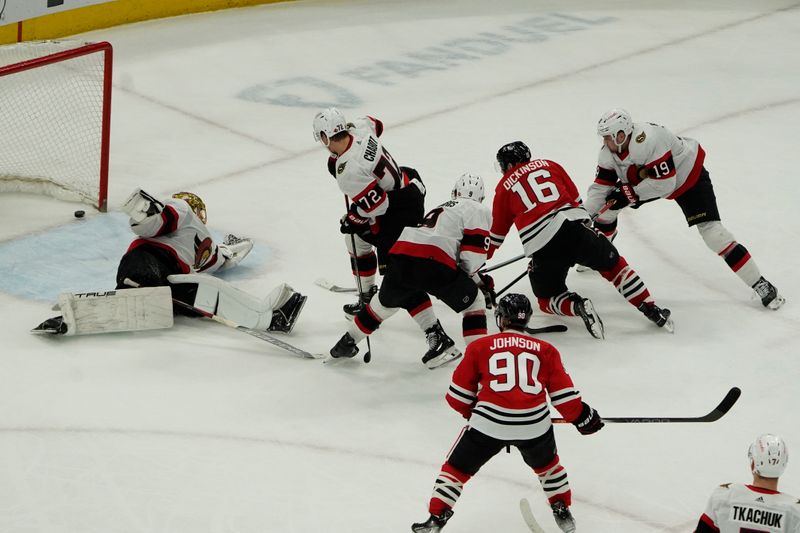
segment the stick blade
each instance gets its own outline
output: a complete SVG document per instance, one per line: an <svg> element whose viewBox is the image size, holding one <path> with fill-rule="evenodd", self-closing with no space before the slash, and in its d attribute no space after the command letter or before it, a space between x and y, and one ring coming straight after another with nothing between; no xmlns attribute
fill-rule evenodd
<svg viewBox="0 0 800 533"><path fill-rule="evenodd" d="M530 504L526 498L522 498L519 503L520 511L525 522L529 529L533 533L545 533L541 527L533 514Z"/></svg>
<svg viewBox="0 0 800 533"><path fill-rule="evenodd" d="M738 400L741 394L741 389L737 387L732 387L717 407L709 414L708 421L716 421L727 413Z"/></svg>

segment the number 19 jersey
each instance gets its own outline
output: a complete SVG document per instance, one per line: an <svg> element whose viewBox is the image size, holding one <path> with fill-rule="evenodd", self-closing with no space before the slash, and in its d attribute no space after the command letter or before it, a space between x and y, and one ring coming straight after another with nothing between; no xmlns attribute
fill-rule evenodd
<svg viewBox="0 0 800 533"><path fill-rule="evenodd" d="M565 170L558 164L549 160L537 159L510 169L503 177L496 187L492 212L493 222L490 235L491 241L489 257L501 246L512 224L516 225L526 255L530 256L549 242L566 220L590 219L588 213L583 209L579 191Z"/></svg>
<svg viewBox="0 0 800 533"><path fill-rule="evenodd" d="M583 410L580 392L575 389L571 378L564 368L558 350L549 343L518 332L508 331L477 339L468 345L464 357L454 372L446 398L449 405L470 420L469 425L484 434L502 440L525 440L538 437L545 433L552 425L547 399L549 394L551 404L569 421L575 420Z"/></svg>

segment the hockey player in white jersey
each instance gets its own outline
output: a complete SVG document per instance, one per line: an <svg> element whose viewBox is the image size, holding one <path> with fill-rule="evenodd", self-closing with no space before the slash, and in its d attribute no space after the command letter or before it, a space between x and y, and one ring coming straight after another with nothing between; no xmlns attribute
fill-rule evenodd
<svg viewBox="0 0 800 533"><path fill-rule="evenodd" d="M491 211L480 203L484 200L484 181L478 176L464 174L456 181L450 200L430 211L419 226L405 228L389 253L387 271L377 295L356 316L349 329L331 350L331 357L354 357L358 352L357 343L373 332L400 308L408 308L408 301L420 301L422 294L433 294L455 311L463 314L462 322L464 338L466 345L487 333L484 297L478 298L480 285L484 283L476 273L485 262L489 244L489 229L491 225ZM429 348L421 361L429 368L435 368L460 357L461 353L438 321L425 332Z"/></svg>
<svg viewBox="0 0 800 533"><path fill-rule="evenodd" d="M765 279L747 249L739 243L722 223L709 173L704 166L705 152L697 140L686 137L679 137L663 126L650 123L634 123L626 110L618 108L606 112L599 120L597 131L604 143L600 151L595 180L588 190L585 207L589 213L596 216L595 227L611 239L617 232L617 217L624 207L637 208L645 203L662 198L675 200L682 210L689 226L696 226L706 245L715 253L722 257L732 271L758 295L764 308L778 309L785 301L774 285ZM610 210L599 213L602 207L613 200Z"/></svg>
<svg viewBox="0 0 800 533"><path fill-rule="evenodd" d="M209 274L235 267L252 249L253 241L228 235L224 243L216 244L206 226L207 216L205 204L196 194L182 191L167 199L160 200L137 188L121 208L130 216L130 228L137 237L120 260L116 276L117 290L102 294L103 298L87 299L86 295L74 298L59 298L62 316L50 319L33 331L45 331L70 335L139 329L141 321L121 311L134 300L147 292L141 289L130 291L131 287L170 287L172 293L167 296L250 328L288 333L292 330L307 298L284 284L279 285L262 301ZM119 321L132 323L112 324L104 320L96 306L105 306L109 314L116 314ZM146 305L161 304L161 293L147 293ZM196 316L176 304L174 313ZM140 301L133 306L143 306Z"/></svg>
<svg viewBox="0 0 800 533"><path fill-rule="evenodd" d="M778 482L788 463L788 453L786 445L779 435L765 434L758 437L749 448L748 454L753 480L752 484L739 484L727 483L714 490L696 528L694 533L800 533L800 499L778 491Z"/></svg>
<svg viewBox="0 0 800 533"><path fill-rule="evenodd" d="M345 236L345 241L361 294L358 302L344 306L343 310L348 317L354 317L372 298L378 290L375 279L377 273L385 274L389 250L405 227L414 226L421 222L425 213L424 202L425 188L419 175L413 168L399 166L380 140L384 128L381 121L369 116L360 118L349 123L337 108L328 108L318 113L313 120L314 138L325 146L329 152L328 169L335 179L339 188L349 202L347 212L341 219L340 230ZM417 293L415 298L404 301L403 306L423 331L429 330L438 323L429 298L426 293Z"/></svg>

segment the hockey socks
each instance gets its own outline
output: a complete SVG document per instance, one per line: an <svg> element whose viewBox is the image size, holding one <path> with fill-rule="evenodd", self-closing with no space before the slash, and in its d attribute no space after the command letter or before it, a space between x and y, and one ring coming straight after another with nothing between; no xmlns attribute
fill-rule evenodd
<svg viewBox="0 0 800 533"><path fill-rule="evenodd" d="M537 475L548 501L552 505L559 501L563 502L568 508L571 504L571 491L566 470L560 464L558 455L556 454L552 461L543 467L533 469Z"/></svg>
<svg viewBox="0 0 800 533"><path fill-rule="evenodd" d="M435 482L432 497L429 504L429 511L431 515L437 516L441 515L444 511L454 507L461 494L464 484L472 477L460 471L449 464L445 462Z"/></svg>
<svg viewBox="0 0 800 533"><path fill-rule="evenodd" d="M375 285L375 277L377 269L377 257L374 251L370 250L369 252L363 255L350 255L352 272L355 277L360 278L361 286L365 292ZM358 279L357 284L358 287Z"/></svg>
<svg viewBox="0 0 800 533"><path fill-rule="evenodd" d="M626 260L620 255L615 266L609 270L599 272L603 277L614 285L618 292L630 303L637 308L644 302L651 302L652 298L646 286L633 268L629 266Z"/></svg>
<svg viewBox="0 0 800 533"><path fill-rule="evenodd" d="M722 250L718 255L723 258L731 270L744 282L752 288L759 280L761 275L758 267L746 248L742 245L734 241Z"/></svg>

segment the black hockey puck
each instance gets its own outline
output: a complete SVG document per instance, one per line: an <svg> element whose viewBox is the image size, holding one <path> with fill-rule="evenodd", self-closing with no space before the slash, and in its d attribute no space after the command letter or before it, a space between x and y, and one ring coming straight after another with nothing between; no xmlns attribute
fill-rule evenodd
<svg viewBox="0 0 800 533"><path fill-rule="evenodd" d="M83 210L76 210L74 213L74 217L77 218L83 218L85 214L85 211Z"/></svg>

